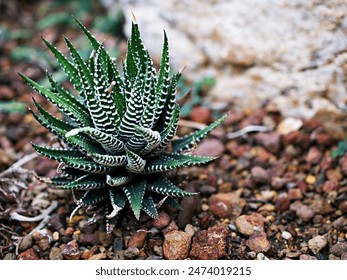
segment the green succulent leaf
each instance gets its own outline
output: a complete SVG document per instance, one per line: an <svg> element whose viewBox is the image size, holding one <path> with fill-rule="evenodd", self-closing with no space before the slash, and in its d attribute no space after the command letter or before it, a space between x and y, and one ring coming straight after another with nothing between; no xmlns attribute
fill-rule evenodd
<svg viewBox="0 0 347 280"><path fill-rule="evenodd" d="M140 215L140 212L142 208L142 203L144 195L146 188L146 180L140 180L130 185L122 188L129 202L136 218L139 219Z"/></svg>
<svg viewBox="0 0 347 280"><path fill-rule="evenodd" d="M179 188L164 176L159 176L159 178L152 182L147 184L147 189L153 192L167 196L174 197L194 196L197 193L189 192L185 191Z"/></svg>
<svg viewBox="0 0 347 280"><path fill-rule="evenodd" d="M153 173L166 171L183 167L194 166L205 164L217 158L215 157L206 157L190 155L178 154L165 154L163 153L153 159L148 161L144 169L144 173L148 174Z"/></svg>
<svg viewBox="0 0 347 280"><path fill-rule="evenodd" d="M220 118L203 129L194 132L171 142L172 146L172 152L177 153L181 152L185 150L188 150L192 148L204 138L204 137L218 126L226 119L227 115L225 115Z"/></svg>
<svg viewBox="0 0 347 280"><path fill-rule="evenodd" d="M144 200L143 198L143 203L142 208L149 216L155 219L158 218L158 212L152 196L148 195L145 195Z"/></svg>

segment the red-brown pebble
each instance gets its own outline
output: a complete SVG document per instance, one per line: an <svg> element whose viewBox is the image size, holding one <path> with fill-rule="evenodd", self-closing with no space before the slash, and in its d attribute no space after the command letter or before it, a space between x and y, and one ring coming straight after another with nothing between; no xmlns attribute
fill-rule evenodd
<svg viewBox="0 0 347 280"><path fill-rule="evenodd" d="M133 247L142 248L147 236L147 232L145 231L137 231L139 232L135 232L130 238L128 243L128 247Z"/></svg>
<svg viewBox="0 0 347 280"><path fill-rule="evenodd" d="M160 211L158 214L158 218L153 220L153 226L159 229L161 229L165 227L169 224L171 219L169 215L165 212L164 211Z"/></svg>
<svg viewBox="0 0 347 280"><path fill-rule="evenodd" d="M240 198L239 195L234 192L230 192L226 193L220 193L213 195L209 198L209 204L211 212L215 215L221 218L235 218L241 214L242 210L246 203L244 199Z"/></svg>
<svg viewBox="0 0 347 280"><path fill-rule="evenodd" d="M25 250L25 251L18 255L18 260L38 260L40 259L39 255L35 252L33 248L32 248Z"/></svg>
<svg viewBox="0 0 347 280"><path fill-rule="evenodd" d="M189 250L191 242L191 236L186 233L182 231L179 231L175 230L170 232L165 235L165 240L163 246L163 253L165 258L169 260L182 260L188 257Z"/></svg>
<svg viewBox="0 0 347 280"><path fill-rule="evenodd" d="M62 254L66 259L71 260L76 260L80 258L79 246L78 245L76 240L73 240L66 244L67 245L63 248L62 253Z"/></svg>
<svg viewBox="0 0 347 280"><path fill-rule="evenodd" d="M246 242L246 245L253 251L257 253L263 252L267 252L270 249L271 245L267 238L267 235L263 232L259 232L261 233L256 233L249 238Z"/></svg>
<svg viewBox="0 0 347 280"><path fill-rule="evenodd" d="M189 256L196 259L205 260L216 260L222 258L226 256L226 250L225 252L226 244L226 240L229 230L227 226L223 225L224 226L214 226L206 230L199 231L193 239L192 246Z"/></svg>

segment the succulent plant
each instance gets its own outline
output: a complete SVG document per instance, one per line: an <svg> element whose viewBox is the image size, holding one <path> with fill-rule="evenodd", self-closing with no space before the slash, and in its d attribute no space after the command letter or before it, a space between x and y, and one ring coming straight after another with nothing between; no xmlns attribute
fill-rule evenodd
<svg viewBox="0 0 347 280"><path fill-rule="evenodd" d="M83 60L80 54L69 40L65 38L72 60L68 59L48 41L43 38L44 42L53 54L69 78L76 92L66 89L54 79L52 74L46 73L52 88L44 87L21 73L18 74L35 90L59 109L64 118L58 118L50 114L33 98L34 104L39 112L32 112L39 123L61 140L61 147L40 146L33 143L33 148L40 154L60 163L57 170L58 176L51 178L51 183L62 189L72 190L77 206L72 214L81 207L96 206L104 210L108 225L115 224L119 213L128 201L136 218L139 219L141 210L155 219L158 215L157 208L163 203L176 207L180 207L174 197L193 196L195 193L185 191L173 184L165 175L166 171L188 166L201 165L212 161L216 157L205 157L192 155L189 151L203 138L224 120L225 116L203 129L174 140L179 120L180 108L176 101L176 86L181 73L170 75L168 42L165 32L160 66L157 73L149 53L142 43L137 22L133 22L126 58L122 65L122 76L115 63L115 59L109 56L102 42L98 41L77 18L76 21L92 45L93 50L87 62Z"/></svg>

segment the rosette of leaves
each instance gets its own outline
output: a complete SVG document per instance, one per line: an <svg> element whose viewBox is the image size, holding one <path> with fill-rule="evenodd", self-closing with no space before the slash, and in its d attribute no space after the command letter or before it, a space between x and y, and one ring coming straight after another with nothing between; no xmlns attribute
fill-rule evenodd
<svg viewBox="0 0 347 280"><path fill-rule="evenodd" d="M170 75L168 41L165 31L160 68L156 71L149 53L143 44L137 23L133 22L127 53L121 73L116 66L115 59L109 55L102 42L97 41L81 22L76 21L94 48L88 60L84 61L79 53L69 40L65 39L71 58L67 58L47 40L43 40L69 78L75 90L72 92L56 82L51 74L46 75L52 87L46 88L24 75L19 74L29 85L59 109L64 117L59 118L52 115L33 99L37 112L33 112L34 117L48 130L60 139L63 145L58 148L33 144L34 149L40 154L59 162L58 175L50 181L62 189L72 190L78 208L100 206L104 209L108 224L114 224L120 211L129 203L135 217L139 219L141 210L155 219L158 215L157 208L163 203L178 207L175 197L191 196L196 194L185 191L173 184L165 175L166 171L184 167L202 165L216 158L191 155L188 151L224 120L225 116L203 129L174 140L180 116L180 108L176 101L176 86L181 73ZM77 200L75 195L76 190L80 196Z"/></svg>

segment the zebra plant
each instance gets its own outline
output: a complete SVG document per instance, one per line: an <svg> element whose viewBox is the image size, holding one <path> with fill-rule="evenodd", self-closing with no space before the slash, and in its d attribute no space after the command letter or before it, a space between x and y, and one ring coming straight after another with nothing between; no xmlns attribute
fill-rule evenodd
<svg viewBox="0 0 347 280"><path fill-rule="evenodd" d="M109 56L102 42L97 41L81 22L76 21L94 48L88 60L84 61L79 53L69 40L65 39L72 61L68 59L48 41L43 38L44 42L53 54L69 78L77 94L66 89L47 72L47 78L51 85L50 89L46 88L24 75L19 73L26 83L58 108L63 116L63 120L50 114L33 98L34 104L39 112L33 114L37 121L62 141L61 147L57 148L33 144L33 148L40 154L60 163L57 170L58 176L52 178L50 182L64 189L72 190L77 206L71 216L81 207L96 207L104 209L108 225L115 224L119 213L128 201L136 218L139 219L141 210L155 219L158 215L157 209L163 202L174 207L180 207L174 197L192 196L196 193L184 191L175 185L163 174L167 171L183 167L202 165L216 158L191 155L190 150L203 138L224 120L225 116L203 129L174 140L179 120L180 108L176 101L176 89L181 73L170 75L168 41L165 32L160 66L157 73L149 53L143 44L137 23L133 22L126 58L122 65L122 76L116 66L115 59Z"/></svg>

